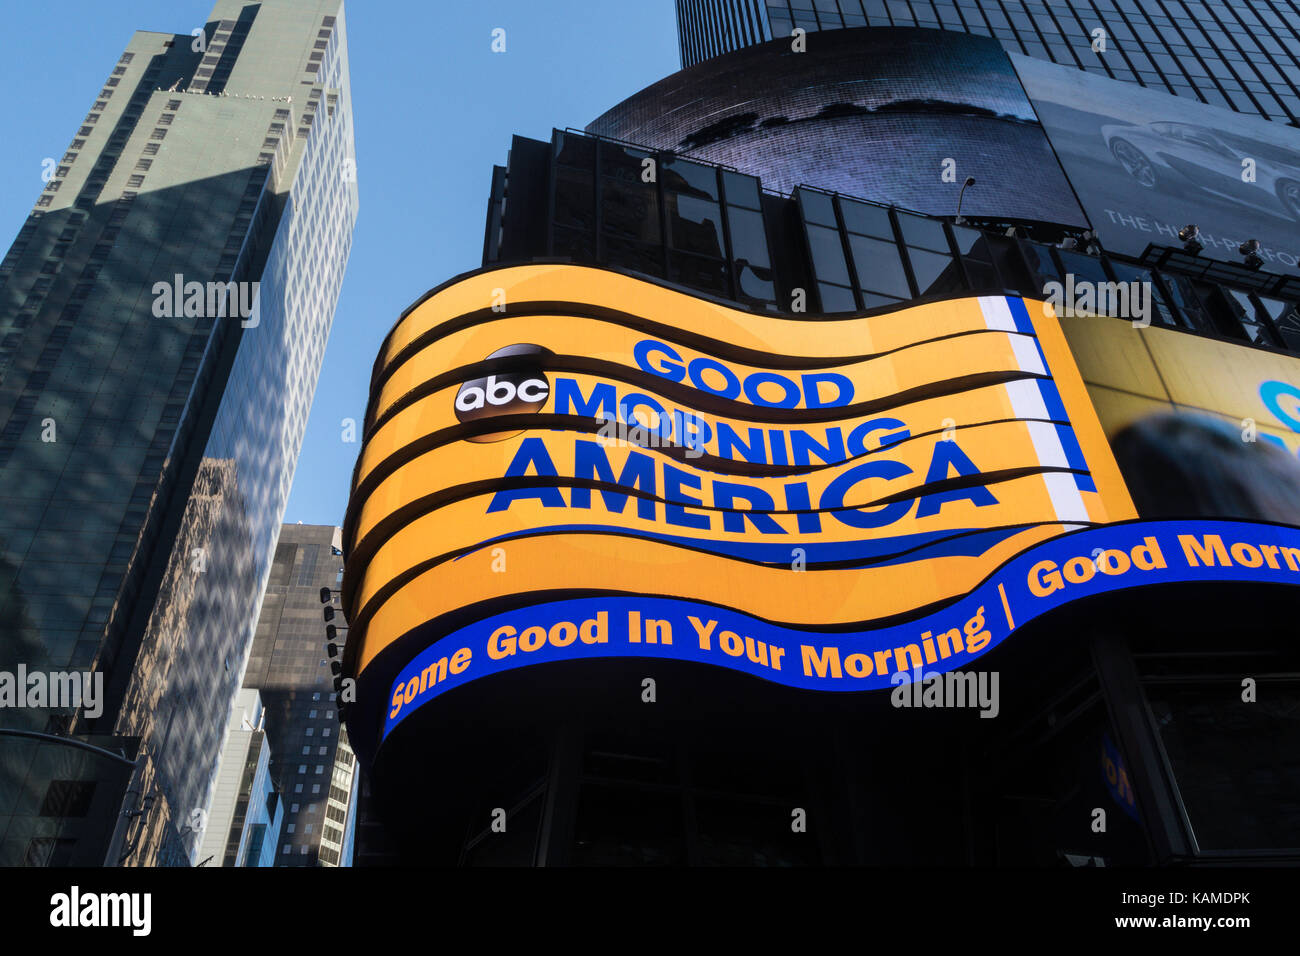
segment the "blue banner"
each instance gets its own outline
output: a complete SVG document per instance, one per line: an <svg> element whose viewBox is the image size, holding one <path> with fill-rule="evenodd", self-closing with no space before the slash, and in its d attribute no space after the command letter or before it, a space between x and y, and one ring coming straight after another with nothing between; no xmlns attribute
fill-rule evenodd
<svg viewBox="0 0 1300 956"><path fill-rule="evenodd" d="M449 633L418 654L391 685L383 736L415 710L444 692L477 679L528 665L579 659L619 657L662 658L723 666L784 685L818 691L865 691L897 685L919 669L928 674L963 668L1007 638L1015 629L1070 601L1122 589L1180 582L1213 581L1300 584L1300 529L1263 523L1189 520L1130 522L1086 529L1055 538L1012 558L967 595L939 611L902 624L851 631L822 632L780 626L734 610L669 597L605 595L550 602L501 613Z"/></svg>

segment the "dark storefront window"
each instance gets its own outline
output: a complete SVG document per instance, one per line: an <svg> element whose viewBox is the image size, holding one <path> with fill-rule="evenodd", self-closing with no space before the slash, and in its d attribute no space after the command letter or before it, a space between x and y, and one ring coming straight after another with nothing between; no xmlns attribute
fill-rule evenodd
<svg viewBox="0 0 1300 956"><path fill-rule="evenodd" d="M729 746L713 746L702 740L668 742L651 737L627 739L604 733L590 734L584 749L582 783L571 863L586 865L709 865L776 866L814 865L824 861L816 838L791 826L791 807L810 807L800 763L774 752L755 753Z"/></svg>
<svg viewBox="0 0 1300 956"><path fill-rule="evenodd" d="M1176 686L1147 685L1146 692L1155 724L1197 845L1200 852L1300 849L1300 683L1259 681L1253 701L1245 701L1239 680Z"/></svg>
<svg viewBox="0 0 1300 956"><path fill-rule="evenodd" d="M1132 767L1119 751L1102 702L1094 688L1087 703L1067 718L1042 727L1019 746L1004 752L985 766L992 821L991 864L998 866L1086 866L1145 865L1151 860L1136 798Z"/></svg>
<svg viewBox="0 0 1300 956"><path fill-rule="evenodd" d="M463 866L533 866L535 862L544 806L544 790L538 789L523 802L510 810L505 817L505 831L495 831L490 824L475 834L467 843L462 860Z"/></svg>
<svg viewBox="0 0 1300 956"><path fill-rule="evenodd" d="M593 784L584 784L577 812L577 827L571 861L577 865L600 866L635 865L683 865L687 862L682 799L679 794Z"/></svg>
<svg viewBox="0 0 1300 956"><path fill-rule="evenodd" d="M697 865L788 866L827 863L825 841L830 824L824 806L808 785L810 769L827 755L807 756L779 746L737 745L736 736L608 728L558 730L548 749L550 765L543 778L530 763L485 787L461 850L460 863L467 866L509 865L660 866ZM506 779L521 779L520 770L531 780L511 806L501 808L488 794L501 794ZM795 807L810 823L792 826ZM491 821L506 809L495 830Z"/></svg>

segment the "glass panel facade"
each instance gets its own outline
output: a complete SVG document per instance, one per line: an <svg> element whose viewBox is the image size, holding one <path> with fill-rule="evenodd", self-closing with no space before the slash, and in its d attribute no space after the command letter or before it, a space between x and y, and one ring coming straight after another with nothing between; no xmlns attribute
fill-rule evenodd
<svg viewBox="0 0 1300 956"><path fill-rule="evenodd" d="M774 306L777 296L757 179L716 166L652 153L633 147L558 130L553 133L551 149L550 192L551 213L547 231L550 254L580 262L607 265L662 278L701 291L769 309Z"/></svg>
<svg viewBox="0 0 1300 956"><path fill-rule="evenodd" d="M787 38L796 26L808 32L861 26L941 29L995 37L1006 50L1294 125L1300 117L1300 16L1294 3L1269 0L1170 0L1161 4L1114 1L1054 0L1049 4L1027 0L836 0L741 0L727 5L704 0L677 0L682 66L691 66L720 54L776 38ZM1093 32L1104 29L1104 48Z"/></svg>

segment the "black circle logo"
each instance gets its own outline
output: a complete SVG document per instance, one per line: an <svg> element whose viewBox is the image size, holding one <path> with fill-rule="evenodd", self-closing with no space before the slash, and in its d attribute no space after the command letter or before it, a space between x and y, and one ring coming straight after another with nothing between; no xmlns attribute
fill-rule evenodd
<svg viewBox="0 0 1300 956"><path fill-rule="evenodd" d="M550 395L550 384L539 363L533 368L526 367L468 381L462 384L453 402L457 421L466 423L503 415L540 411ZM540 357L554 354L550 350L531 344L519 344L500 349L490 354L487 359L530 355ZM498 432L470 437L469 441L484 442L500 441L519 432Z"/></svg>

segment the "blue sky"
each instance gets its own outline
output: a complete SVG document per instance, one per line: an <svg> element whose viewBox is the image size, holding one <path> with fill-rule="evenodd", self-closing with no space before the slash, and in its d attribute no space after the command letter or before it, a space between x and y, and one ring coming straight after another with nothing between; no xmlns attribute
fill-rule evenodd
<svg viewBox="0 0 1300 956"><path fill-rule="evenodd" d="M346 5L361 207L351 257L284 521L320 524L341 524L357 445L342 443L342 419L363 417L370 369L380 343L400 312L430 288L454 275L479 266L492 164L504 164L512 133L546 140L552 127L583 127L603 110L680 67L673 0L487 0L354 0ZM41 3L7 5L0 86L6 90L4 116L7 141L0 155L0 245L7 249L43 186L41 159L61 156L134 30L188 32L206 21L213 0L66 0L55 10ZM491 52L491 32L498 27L506 29L506 53Z"/></svg>

